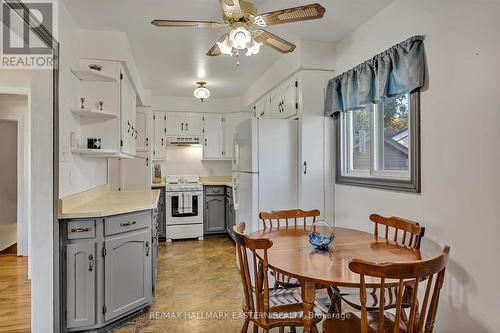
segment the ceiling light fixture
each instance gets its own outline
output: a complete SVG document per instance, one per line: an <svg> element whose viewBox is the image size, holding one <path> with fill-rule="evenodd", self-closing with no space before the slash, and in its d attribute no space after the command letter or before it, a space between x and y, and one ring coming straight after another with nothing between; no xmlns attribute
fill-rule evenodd
<svg viewBox="0 0 500 333"><path fill-rule="evenodd" d="M194 90L194 97L201 100L201 102L210 97L210 93L209 89L204 86L208 83L204 81L199 81L195 83L199 86Z"/></svg>
<svg viewBox="0 0 500 333"><path fill-rule="evenodd" d="M251 44L252 40L252 36L250 32L250 31L243 27L239 27L237 28L232 30L229 35L229 39L233 47L239 50L246 49Z"/></svg>

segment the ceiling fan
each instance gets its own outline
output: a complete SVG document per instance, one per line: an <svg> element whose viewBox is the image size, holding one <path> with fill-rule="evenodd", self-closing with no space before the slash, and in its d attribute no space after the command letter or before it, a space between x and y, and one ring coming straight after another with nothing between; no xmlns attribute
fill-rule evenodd
<svg viewBox="0 0 500 333"><path fill-rule="evenodd" d="M163 20L161 19L154 20L150 23L159 27L185 27L208 28L220 28L227 27L232 28L230 32L223 35L212 47L207 54L209 56L217 56L222 54L239 56L239 52L246 49L246 55L249 56L258 53L262 45L264 44L282 53L289 53L294 51L296 46L280 37L273 34L260 28L264 27L274 25L322 18L326 10L318 3L301 6L265 13L258 15L256 6L249 1L241 0L219 0L222 7L223 14L222 15L223 23L206 21ZM255 25L259 27L258 29L250 29Z"/></svg>

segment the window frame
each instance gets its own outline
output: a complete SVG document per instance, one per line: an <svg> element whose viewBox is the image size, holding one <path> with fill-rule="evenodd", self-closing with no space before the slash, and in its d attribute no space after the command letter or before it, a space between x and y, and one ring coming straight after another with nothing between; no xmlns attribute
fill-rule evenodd
<svg viewBox="0 0 500 333"><path fill-rule="evenodd" d="M346 141L343 134L352 121L342 121L342 115L339 113L334 114L336 134L336 184L348 185L408 192L421 193L421 178L420 125L420 93L417 91L409 94L409 99L408 103L409 109L409 142L408 146L409 162L408 171L384 171L376 170L375 165L375 160L376 130L374 120L376 114L374 111L375 106L370 106L372 114L370 118L370 169L366 171L346 169L352 165L352 160L347 165L344 161L352 158L349 153L350 144L352 141L352 131L350 131L350 139Z"/></svg>

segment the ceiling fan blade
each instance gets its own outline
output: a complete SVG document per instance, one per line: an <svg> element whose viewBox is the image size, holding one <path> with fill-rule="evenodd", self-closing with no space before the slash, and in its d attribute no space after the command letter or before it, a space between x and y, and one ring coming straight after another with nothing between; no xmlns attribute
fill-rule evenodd
<svg viewBox="0 0 500 333"><path fill-rule="evenodd" d="M253 30L254 37L257 42L261 42L266 45L282 53L289 53L294 51L296 47L295 45L267 31L263 30Z"/></svg>
<svg viewBox="0 0 500 333"><path fill-rule="evenodd" d="M324 7L317 3L296 7L270 12L259 15L264 21L266 25L273 25L303 21L322 18L326 10Z"/></svg>
<svg viewBox="0 0 500 333"><path fill-rule="evenodd" d="M224 27L227 25L221 23L206 21L195 21L173 20L164 20L159 19L151 21L151 24L156 26L159 27L183 27L206 28L219 28Z"/></svg>
<svg viewBox="0 0 500 333"><path fill-rule="evenodd" d="M220 0L221 5L224 13L242 13L239 0Z"/></svg>
<svg viewBox="0 0 500 333"><path fill-rule="evenodd" d="M217 43L215 43L210 49L207 53L207 56L217 56L221 55L221 51ZM229 34L227 33L225 34L219 38L218 42L222 43L224 40Z"/></svg>

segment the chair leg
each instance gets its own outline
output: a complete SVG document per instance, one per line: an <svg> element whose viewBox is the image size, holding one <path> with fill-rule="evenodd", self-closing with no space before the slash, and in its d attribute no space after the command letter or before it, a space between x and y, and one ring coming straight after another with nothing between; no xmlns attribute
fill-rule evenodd
<svg viewBox="0 0 500 333"><path fill-rule="evenodd" d="M253 325L253 333L258 333L259 328L257 324L254 322Z"/></svg>
<svg viewBox="0 0 500 333"><path fill-rule="evenodd" d="M279 333L284 333L284 326L280 326L279 329Z"/></svg>
<svg viewBox="0 0 500 333"><path fill-rule="evenodd" d="M290 333L296 333L296 329L295 326L291 326L290 329Z"/></svg>
<svg viewBox="0 0 500 333"><path fill-rule="evenodd" d="M328 314L340 314L341 312L341 301L340 292L337 287L333 286L328 286L327 291L331 301L330 306L328 310Z"/></svg>
<svg viewBox="0 0 500 333"><path fill-rule="evenodd" d="M318 329L316 325L313 325L312 328L312 333L319 333Z"/></svg>
<svg viewBox="0 0 500 333"><path fill-rule="evenodd" d="M250 319L249 318L245 318L245 321L242 327L241 332L242 333L247 333Z"/></svg>

